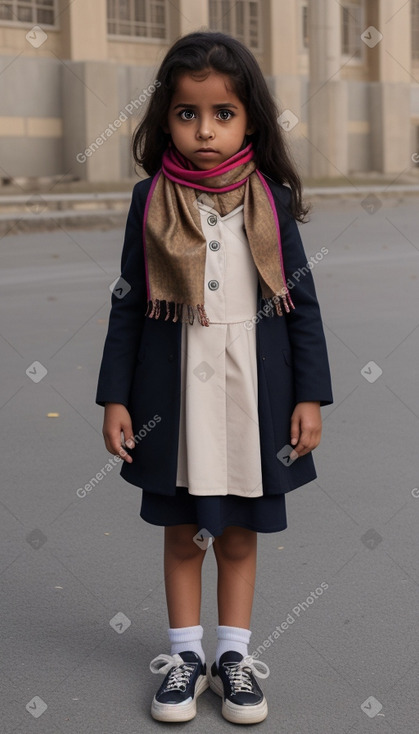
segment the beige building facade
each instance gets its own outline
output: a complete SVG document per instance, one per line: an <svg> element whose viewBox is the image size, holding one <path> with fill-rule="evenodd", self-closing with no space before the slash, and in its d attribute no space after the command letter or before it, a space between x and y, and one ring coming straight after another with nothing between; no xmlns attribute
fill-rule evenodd
<svg viewBox="0 0 419 734"><path fill-rule="evenodd" d="M419 147L419 0L341 0L109 0L10 0L0 2L0 177L3 183L19 177L67 176L94 182L123 180L135 176L130 150L130 137L154 88L158 66L171 43L182 34L199 29L222 30L244 41L257 57L280 110L279 122L286 134L302 176L331 178L372 171L396 176L417 166Z"/></svg>

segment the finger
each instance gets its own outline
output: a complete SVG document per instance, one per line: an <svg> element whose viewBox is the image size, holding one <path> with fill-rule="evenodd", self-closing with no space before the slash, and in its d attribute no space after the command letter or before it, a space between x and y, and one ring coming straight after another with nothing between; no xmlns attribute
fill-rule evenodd
<svg viewBox="0 0 419 734"><path fill-rule="evenodd" d="M307 454L310 450L310 444L311 446L310 437L310 432L305 429L302 429L299 438L298 443L294 447L294 449L297 453L299 457Z"/></svg>
<svg viewBox="0 0 419 734"><path fill-rule="evenodd" d="M121 446L118 452L117 452L122 459L128 463L132 463L133 461L132 457L127 453L123 447L124 446Z"/></svg>
<svg viewBox="0 0 419 734"><path fill-rule="evenodd" d="M300 436L300 422L298 418L292 417L291 421L290 432L290 444L295 448L298 443Z"/></svg>
<svg viewBox="0 0 419 734"><path fill-rule="evenodd" d="M295 451L301 456L306 454L313 450L319 444L320 440L320 432L316 429L309 429L307 428L302 430L299 442L295 447Z"/></svg>
<svg viewBox="0 0 419 734"><path fill-rule="evenodd" d="M113 431L110 433L104 432L105 445L108 451L115 456L116 455L120 455L122 459L126 460L128 463L132 463L132 458L126 451L123 447L121 443L121 431Z"/></svg>
<svg viewBox="0 0 419 734"><path fill-rule="evenodd" d="M133 433L132 424L130 420L128 420L122 424L121 429L123 434L124 440L124 445L128 446L131 449L135 447L135 442Z"/></svg>
<svg viewBox="0 0 419 734"><path fill-rule="evenodd" d="M131 421L130 420L122 424L121 429L123 436L123 443L119 451L119 455L128 463L132 463L133 459L131 455L126 451L126 447L132 450L135 446L135 441L134 439Z"/></svg>
<svg viewBox="0 0 419 734"><path fill-rule="evenodd" d="M106 448L110 453L115 454L117 453L120 446L120 437L118 433L114 431L112 432L107 432L104 428L103 433Z"/></svg>

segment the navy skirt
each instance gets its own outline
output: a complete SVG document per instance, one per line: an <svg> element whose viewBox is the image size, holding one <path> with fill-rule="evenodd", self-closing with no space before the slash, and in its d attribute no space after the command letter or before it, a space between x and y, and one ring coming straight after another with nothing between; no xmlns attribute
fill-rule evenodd
<svg viewBox="0 0 419 734"><path fill-rule="evenodd" d="M172 526L182 524L194 524L198 526L198 531L207 530L214 537L221 535L226 527L231 526L243 527L257 532L266 533L282 531L287 528L285 494L272 495L250 498L233 495L202 496L190 495L186 487L177 487L175 496L170 496L152 493L143 490L141 507L139 513L142 519L151 524L162 526Z"/></svg>

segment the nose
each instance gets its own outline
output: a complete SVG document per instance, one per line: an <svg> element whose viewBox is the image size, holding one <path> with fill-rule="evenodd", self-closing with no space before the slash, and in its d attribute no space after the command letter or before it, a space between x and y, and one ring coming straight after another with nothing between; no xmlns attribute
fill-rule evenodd
<svg viewBox="0 0 419 734"><path fill-rule="evenodd" d="M199 124L197 130L197 138L204 140L213 139L214 133L210 118L204 116L200 118Z"/></svg>

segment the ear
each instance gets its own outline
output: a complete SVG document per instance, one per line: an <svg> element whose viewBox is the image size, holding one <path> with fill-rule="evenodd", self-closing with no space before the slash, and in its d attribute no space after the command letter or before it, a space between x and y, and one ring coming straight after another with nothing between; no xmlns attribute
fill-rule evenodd
<svg viewBox="0 0 419 734"><path fill-rule="evenodd" d="M169 128L167 124L161 126L164 133L169 134L170 134L170 132Z"/></svg>
<svg viewBox="0 0 419 734"><path fill-rule="evenodd" d="M253 124L246 129L246 135L252 135L256 130L255 126Z"/></svg>

